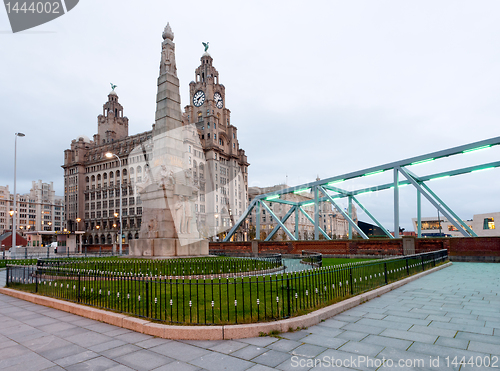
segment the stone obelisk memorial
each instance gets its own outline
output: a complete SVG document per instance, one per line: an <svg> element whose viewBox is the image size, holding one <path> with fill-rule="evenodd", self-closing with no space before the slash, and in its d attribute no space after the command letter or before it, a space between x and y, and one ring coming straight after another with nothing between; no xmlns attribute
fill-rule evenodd
<svg viewBox="0 0 500 371"><path fill-rule="evenodd" d="M175 58L175 45L173 41L174 35L168 23L163 33L162 51L158 83L156 116L153 131L151 156L146 167L142 183L137 185L137 190L142 202L143 212L141 229L139 233L139 239L130 241L129 255L149 257L172 256L191 256L208 255L208 241L200 238L196 225L196 217L194 205L198 194L198 189L193 185L191 170L186 162L186 149L184 143L184 132L182 124L179 88Z"/></svg>

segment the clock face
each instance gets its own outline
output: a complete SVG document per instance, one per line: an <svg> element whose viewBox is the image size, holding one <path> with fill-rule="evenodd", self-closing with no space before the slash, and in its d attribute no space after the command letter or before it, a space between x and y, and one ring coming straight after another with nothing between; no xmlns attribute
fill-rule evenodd
<svg viewBox="0 0 500 371"><path fill-rule="evenodd" d="M217 108L222 109L223 105L223 100L221 94L217 92L217 93L214 94L214 101Z"/></svg>
<svg viewBox="0 0 500 371"><path fill-rule="evenodd" d="M193 104L197 107L198 107L202 106L205 100L205 94L203 91L199 90L194 94L193 99Z"/></svg>

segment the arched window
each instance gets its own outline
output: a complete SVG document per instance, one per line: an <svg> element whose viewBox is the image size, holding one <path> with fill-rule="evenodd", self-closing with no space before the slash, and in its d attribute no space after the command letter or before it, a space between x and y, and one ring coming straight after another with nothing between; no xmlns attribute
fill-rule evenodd
<svg viewBox="0 0 500 371"><path fill-rule="evenodd" d="M130 168L130 174L133 175L134 175L134 168L132 168L134 167Z"/></svg>
<svg viewBox="0 0 500 371"><path fill-rule="evenodd" d="M202 113L200 112L198 112L198 122L202 122L203 120Z"/></svg>
<svg viewBox="0 0 500 371"><path fill-rule="evenodd" d="M89 178L87 175L86 179L86 183L89 183Z"/></svg>
<svg viewBox="0 0 500 371"><path fill-rule="evenodd" d="M142 168L143 167L139 166L137 168L137 174L141 174L142 172Z"/></svg>
<svg viewBox="0 0 500 371"><path fill-rule="evenodd" d="M97 179L99 181L101 181L101 174L98 174Z"/></svg>
<svg viewBox="0 0 500 371"><path fill-rule="evenodd" d="M106 180L107 180L107 173L104 173L103 175L103 179Z"/></svg>
<svg viewBox="0 0 500 371"><path fill-rule="evenodd" d="M114 173L112 172L111 171L109 175L110 179L113 179L114 177Z"/></svg>
<svg viewBox="0 0 500 371"><path fill-rule="evenodd" d="M95 175L92 175L92 179L91 177L93 183L94 181L95 183Z"/></svg>

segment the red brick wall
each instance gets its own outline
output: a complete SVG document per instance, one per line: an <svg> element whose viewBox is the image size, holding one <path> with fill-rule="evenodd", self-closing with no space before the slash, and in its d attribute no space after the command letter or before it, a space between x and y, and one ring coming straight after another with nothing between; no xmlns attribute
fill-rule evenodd
<svg viewBox="0 0 500 371"><path fill-rule="evenodd" d="M291 241L259 242L259 252L266 253L300 254L302 250L317 252L330 255L403 255L403 243L402 239L379 239L359 240L306 241ZM450 257L500 257L500 237L472 237L470 238L415 238L415 253L420 253L444 249L448 249ZM224 250L230 252L238 252L251 253L251 242L229 242L225 243L210 243L210 250Z"/></svg>

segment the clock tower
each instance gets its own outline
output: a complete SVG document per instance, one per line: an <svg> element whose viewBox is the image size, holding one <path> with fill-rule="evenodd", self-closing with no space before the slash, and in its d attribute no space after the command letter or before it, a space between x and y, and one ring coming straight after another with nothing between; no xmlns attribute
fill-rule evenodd
<svg viewBox="0 0 500 371"><path fill-rule="evenodd" d="M204 202L200 201L200 213L204 209L208 220L213 220L215 225L210 226L210 234L215 235L230 228L246 209L248 201L248 166L247 157L244 150L239 147L237 129L231 122L230 111L226 106L226 95L225 86L220 83L219 73L213 65L213 59L208 52L208 43L204 43L205 51L201 58L201 64L195 69L195 80L189 84L190 105L186 106L184 116L189 124L196 125L203 150L206 164L199 163L204 166L206 187L205 188ZM205 219L203 215L199 215L201 220Z"/></svg>

